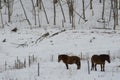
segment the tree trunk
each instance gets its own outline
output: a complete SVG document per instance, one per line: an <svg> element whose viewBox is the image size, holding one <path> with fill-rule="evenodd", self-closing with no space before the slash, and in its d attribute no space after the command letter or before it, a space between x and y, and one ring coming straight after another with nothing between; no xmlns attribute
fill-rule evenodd
<svg viewBox="0 0 120 80"><path fill-rule="evenodd" d="M82 0L83 6L83 17L85 20L85 9L84 4L84 0Z"/></svg>
<svg viewBox="0 0 120 80"><path fill-rule="evenodd" d="M29 25L31 25L31 24L28 18L25 10L23 5L22 0L20 0L20 2L24 12L24 14Z"/></svg>
<svg viewBox="0 0 120 80"><path fill-rule="evenodd" d="M90 9L93 9L92 5L92 1L94 0L90 0Z"/></svg>
<svg viewBox="0 0 120 80"><path fill-rule="evenodd" d="M49 23L49 22L46 11L44 5L43 1L41 0L41 2L45 15L47 23L48 25Z"/></svg>
<svg viewBox="0 0 120 80"><path fill-rule="evenodd" d="M1 0L0 1L0 13L1 21L1 25L2 27L0 28L4 28L3 20L2 16L2 12L1 9L2 11Z"/></svg>
<svg viewBox="0 0 120 80"><path fill-rule="evenodd" d="M38 19L39 27L41 27L40 17L39 13L40 11L38 6L37 12L38 10Z"/></svg>
<svg viewBox="0 0 120 80"><path fill-rule="evenodd" d="M116 0L116 10L117 8L116 14L117 18L116 16L117 20L116 18L117 22L116 25L118 25L118 1Z"/></svg>
<svg viewBox="0 0 120 80"><path fill-rule="evenodd" d="M0 1L0 9L2 9L1 2L1 0Z"/></svg>
<svg viewBox="0 0 120 80"><path fill-rule="evenodd" d="M118 7L117 0L114 0L114 8L113 12L114 16L114 25L113 29L115 30L116 29L116 25L118 25Z"/></svg>
<svg viewBox="0 0 120 80"><path fill-rule="evenodd" d="M103 0L103 4L102 15L102 20L104 20L104 14L105 4L105 0Z"/></svg>
<svg viewBox="0 0 120 80"><path fill-rule="evenodd" d="M119 10L120 8L120 0L119 1Z"/></svg>
<svg viewBox="0 0 120 80"><path fill-rule="evenodd" d="M55 5L56 3L54 1L56 0L53 0L53 5L54 9L54 25L56 25L56 9Z"/></svg>
<svg viewBox="0 0 120 80"><path fill-rule="evenodd" d="M66 22L65 16L64 13L60 0L58 0L59 4L61 8L62 13L64 22Z"/></svg>
<svg viewBox="0 0 120 80"><path fill-rule="evenodd" d="M11 22L11 18L10 11L10 1L8 0L8 22Z"/></svg>
<svg viewBox="0 0 120 80"><path fill-rule="evenodd" d="M1 23L2 28L4 28L3 20L1 8L0 11Z"/></svg>
<svg viewBox="0 0 120 80"><path fill-rule="evenodd" d="M36 0L37 8L38 6L41 10L41 0Z"/></svg>
<svg viewBox="0 0 120 80"><path fill-rule="evenodd" d="M14 0L7 0L8 8L8 22L11 22L11 16L13 12L13 10Z"/></svg>
<svg viewBox="0 0 120 80"><path fill-rule="evenodd" d="M71 0L71 5L70 9L72 10L70 10L72 22L72 28L75 29L75 23L74 19L75 21L74 17L75 19L74 14L74 0Z"/></svg>
<svg viewBox="0 0 120 80"><path fill-rule="evenodd" d="M70 4L71 6L70 0L66 0L68 6L69 12L69 18L71 24L71 19L70 8Z"/></svg>
<svg viewBox="0 0 120 80"><path fill-rule="evenodd" d="M35 25L37 24L36 20L37 22L36 17L36 13L35 6L33 0L31 0L33 8L35 21Z"/></svg>
<svg viewBox="0 0 120 80"><path fill-rule="evenodd" d="M111 0L111 5L109 17L109 21L111 21L111 16L113 8L113 0Z"/></svg>

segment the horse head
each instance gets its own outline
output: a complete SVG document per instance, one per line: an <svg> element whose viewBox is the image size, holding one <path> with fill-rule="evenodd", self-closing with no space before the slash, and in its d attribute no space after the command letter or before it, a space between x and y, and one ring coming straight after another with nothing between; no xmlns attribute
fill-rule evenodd
<svg viewBox="0 0 120 80"><path fill-rule="evenodd" d="M58 61L59 63L62 59L64 61L68 56L64 54L60 54L62 55L58 55Z"/></svg>
<svg viewBox="0 0 120 80"><path fill-rule="evenodd" d="M106 59L108 63L112 62L110 60L110 56L108 55L107 54Z"/></svg>
<svg viewBox="0 0 120 80"><path fill-rule="evenodd" d="M58 62L60 62L62 60L60 54L58 57Z"/></svg>

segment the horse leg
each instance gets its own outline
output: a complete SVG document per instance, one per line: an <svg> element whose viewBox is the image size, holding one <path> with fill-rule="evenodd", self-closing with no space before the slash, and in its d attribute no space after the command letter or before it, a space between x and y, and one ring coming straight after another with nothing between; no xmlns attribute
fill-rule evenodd
<svg viewBox="0 0 120 80"><path fill-rule="evenodd" d="M95 71L97 71L97 67L96 69L97 64L95 64Z"/></svg>
<svg viewBox="0 0 120 80"><path fill-rule="evenodd" d="M105 71L105 64L103 64L103 71Z"/></svg>
<svg viewBox="0 0 120 80"><path fill-rule="evenodd" d="M91 66L91 72L94 68L94 66Z"/></svg>
<svg viewBox="0 0 120 80"><path fill-rule="evenodd" d="M69 69L68 66L68 64L66 64L66 68Z"/></svg>
<svg viewBox="0 0 120 80"><path fill-rule="evenodd" d="M95 69L94 68L94 63L92 61L91 70Z"/></svg>
<svg viewBox="0 0 120 80"><path fill-rule="evenodd" d="M104 70L105 64L101 64L101 71L106 71Z"/></svg>
<svg viewBox="0 0 120 80"><path fill-rule="evenodd" d="M101 67L101 71L103 71L103 67L101 63L100 65Z"/></svg>
<svg viewBox="0 0 120 80"><path fill-rule="evenodd" d="M77 63L76 66L77 64L77 69L80 69L79 65Z"/></svg>
<svg viewBox="0 0 120 80"><path fill-rule="evenodd" d="M78 68L79 70L81 65L79 61L77 64L76 62L77 68L77 70Z"/></svg>

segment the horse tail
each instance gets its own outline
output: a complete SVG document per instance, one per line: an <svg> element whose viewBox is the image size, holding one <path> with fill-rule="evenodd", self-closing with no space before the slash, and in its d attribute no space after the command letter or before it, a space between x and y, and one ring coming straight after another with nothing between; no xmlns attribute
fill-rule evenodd
<svg viewBox="0 0 120 80"><path fill-rule="evenodd" d="M91 70L95 69L94 68L94 62L91 58Z"/></svg>

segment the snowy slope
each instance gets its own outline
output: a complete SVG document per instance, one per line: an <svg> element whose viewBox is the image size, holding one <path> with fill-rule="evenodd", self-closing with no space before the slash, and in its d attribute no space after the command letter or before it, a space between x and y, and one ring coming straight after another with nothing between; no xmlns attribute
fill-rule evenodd
<svg viewBox="0 0 120 80"><path fill-rule="evenodd" d="M47 80L66 80L64 79L75 80L83 78L81 79L85 80L88 79L92 80L94 79L99 80L103 80L110 79L108 80L114 79L118 80L120 79L116 78L120 76L118 75L120 70L118 66L120 65L119 62L119 54L120 48L118 45L120 44L119 39L120 41L120 32L118 31L106 31L100 30L102 31L96 30L68 30L55 36L50 38L48 37L43 40L43 41L36 43L38 44L31 43L31 41L35 41L40 35L42 31L39 31L38 34L32 34L31 35L31 30L26 29L28 30L24 30L17 32L19 33L13 33L13 32L7 36L7 42L3 43L4 42L1 42L1 46L0 50L1 56L1 66L3 65L4 67L4 61L6 60L9 66L14 65L14 61L18 55L19 59L24 60L24 58L28 58L29 55L33 55L34 54L37 58L37 62L36 62L29 68L27 64L27 68L23 69L16 70L16 69L4 71L1 73L1 77L0 78L3 78L3 80L9 79L28 80L34 80L38 79ZM94 54L109 54L110 52L112 62L109 65L106 61L106 70L105 72L101 72L99 66L98 67L98 71L91 71L91 74L88 74L87 67L88 67L87 62L87 61L82 60L81 66L82 66L80 70L78 70L76 69L76 65L72 65L68 66L71 68L68 70L67 71L65 66L62 62L58 63L57 60L58 53L59 54L61 54L76 55L80 57L82 52L82 56L86 58L89 57L90 57ZM40 63L40 77L37 76L37 63ZM15 44L17 44L26 42L27 41L28 46L24 46L16 47L19 46ZM3 33L5 34L1 35L2 38L5 37L9 33ZM54 30L50 30L51 34L55 32ZM33 32L34 33L34 30L32 30ZM4 40L2 39L1 39L1 41Z"/></svg>

